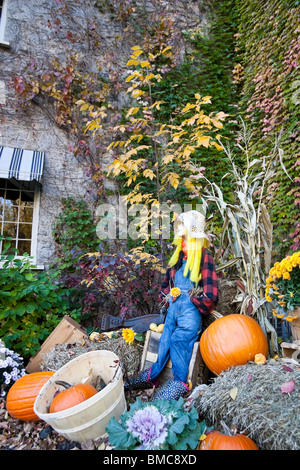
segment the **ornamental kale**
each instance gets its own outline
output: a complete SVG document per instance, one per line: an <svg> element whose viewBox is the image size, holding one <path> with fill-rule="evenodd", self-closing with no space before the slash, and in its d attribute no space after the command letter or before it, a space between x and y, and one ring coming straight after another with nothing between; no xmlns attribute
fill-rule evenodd
<svg viewBox="0 0 300 470"><path fill-rule="evenodd" d="M120 418L121 422L117 422L115 418L111 418L106 430L109 436L110 443L118 450L191 450L196 449L201 435L203 434L206 427L205 421L198 423L198 413L194 407L189 411L185 410L183 397L178 400L157 400L151 403L142 403L139 398L131 405L130 410L124 413Z"/></svg>

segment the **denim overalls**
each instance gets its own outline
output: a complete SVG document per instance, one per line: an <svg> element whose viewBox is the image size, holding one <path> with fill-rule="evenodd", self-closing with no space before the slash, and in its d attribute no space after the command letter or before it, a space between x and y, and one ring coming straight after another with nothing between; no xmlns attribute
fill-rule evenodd
<svg viewBox="0 0 300 470"><path fill-rule="evenodd" d="M170 298L168 311L162 335L159 343L157 360L150 370L150 378L151 382L155 381L159 376L170 358L172 362L172 370L175 381L187 382L188 373L190 361L194 344L197 340L201 331L202 323L202 319L200 311L191 301L188 292L193 288L193 284L189 278L189 272L186 278L183 274L185 267L186 260L184 260L181 268L176 272L175 277L174 287L179 287L181 291L180 296L174 301Z"/></svg>

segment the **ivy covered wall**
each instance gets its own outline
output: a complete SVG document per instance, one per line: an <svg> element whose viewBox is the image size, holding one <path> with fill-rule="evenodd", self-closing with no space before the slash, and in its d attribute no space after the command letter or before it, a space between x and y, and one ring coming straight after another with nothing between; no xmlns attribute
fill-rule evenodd
<svg viewBox="0 0 300 470"><path fill-rule="evenodd" d="M280 139L279 144L281 157L288 174L285 173L283 166L279 166L268 189L267 200L274 228L275 244L275 249L279 250L279 242L283 251L299 249L300 243L300 225L299 221L300 191L299 185L300 151L299 147L300 137L299 127L300 107L300 79L299 70L300 48L300 0L254 0L250 2L246 0L237 0L238 17L237 52L240 64L241 82L240 108L244 118L252 130L251 151L260 157L269 155L276 139Z"/></svg>

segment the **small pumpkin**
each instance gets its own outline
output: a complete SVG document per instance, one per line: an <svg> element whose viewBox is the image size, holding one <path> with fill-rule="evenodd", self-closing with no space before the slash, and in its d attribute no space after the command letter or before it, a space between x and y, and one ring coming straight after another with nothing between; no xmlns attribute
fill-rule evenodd
<svg viewBox="0 0 300 470"><path fill-rule="evenodd" d="M57 381L56 384L64 386L65 390L61 391L54 397L52 401L49 409L49 413L53 413L62 411L70 408L79 404L98 393L95 387L89 384L85 384L81 383L73 386L63 381Z"/></svg>
<svg viewBox="0 0 300 470"><path fill-rule="evenodd" d="M25 375L16 381L9 390L6 399L6 408L11 417L26 421L38 421L40 418L35 413L33 407L38 394L46 382L52 377L55 372L53 371L49 371L45 372L38 372Z"/></svg>
<svg viewBox="0 0 300 470"><path fill-rule="evenodd" d="M262 353L261 355L260 353L255 355L254 362L259 365L262 365L266 363L266 358Z"/></svg>
<svg viewBox="0 0 300 470"><path fill-rule="evenodd" d="M257 446L252 439L242 434L228 435L222 433L219 431L215 430L208 433L205 438L201 443L200 450L259 450Z"/></svg>
<svg viewBox="0 0 300 470"><path fill-rule="evenodd" d="M211 323L201 336L200 341L200 347L201 355L206 365L215 375L219 375L223 370L240 365L244 365L249 361L253 361L256 354L263 354L266 358L268 354L268 345L266 337L258 322L246 315L240 314L231 314L215 320Z"/></svg>

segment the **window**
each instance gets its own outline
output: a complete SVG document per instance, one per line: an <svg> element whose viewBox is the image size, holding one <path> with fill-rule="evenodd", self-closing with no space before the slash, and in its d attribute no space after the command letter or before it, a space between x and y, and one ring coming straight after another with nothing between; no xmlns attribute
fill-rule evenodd
<svg viewBox="0 0 300 470"><path fill-rule="evenodd" d="M36 227L38 194L38 189L36 184L30 186L28 190L21 186L18 181L6 179L0 179L0 234L6 237L12 237L10 253L14 253L13 247L18 250L18 256L22 256L26 253L36 258ZM0 252L2 252L2 246L3 242L0 241Z"/></svg>
<svg viewBox="0 0 300 470"><path fill-rule="evenodd" d="M0 45L9 45L9 43L4 40L4 36L6 20L7 16L7 1L9 0L0 0Z"/></svg>

